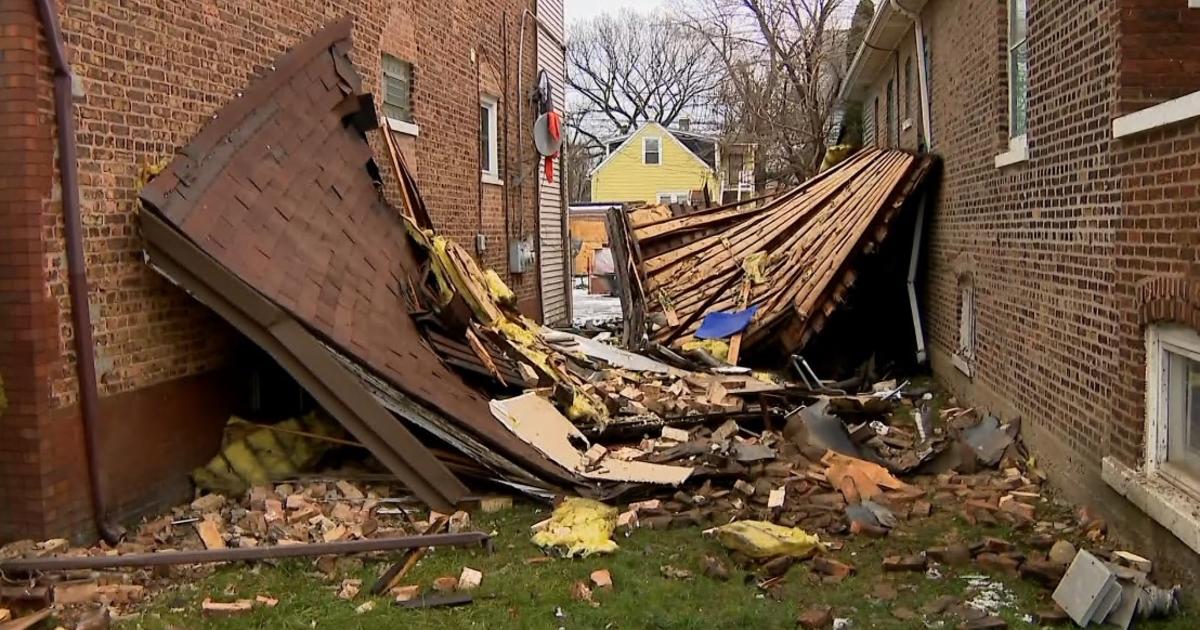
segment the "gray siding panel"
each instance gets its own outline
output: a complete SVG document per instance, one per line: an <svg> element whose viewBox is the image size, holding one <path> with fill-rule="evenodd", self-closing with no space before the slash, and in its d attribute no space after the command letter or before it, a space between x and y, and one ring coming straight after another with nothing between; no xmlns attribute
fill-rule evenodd
<svg viewBox="0 0 1200 630"><path fill-rule="evenodd" d="M538 168L539 192L538 220L540 241L539 262L539 278L541 289L543 316L545 323L552 326L569 324L570 317L566 281L567 258L564 252L563 233L563 212L561 159L555 165L555 182L547 182L542 168ZM565 61L563 50L549 37L538 29L537 46L538 67L549 75L554 94L554 107L564 119ZM561 40L564 35L563 0L541 0L538 4L538 18Z"/></svg>

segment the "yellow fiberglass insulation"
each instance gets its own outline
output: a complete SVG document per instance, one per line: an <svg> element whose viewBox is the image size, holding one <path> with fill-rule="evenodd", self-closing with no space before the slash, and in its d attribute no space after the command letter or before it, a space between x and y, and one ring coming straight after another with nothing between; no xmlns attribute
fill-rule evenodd
<svg viewBox="0 0 1200 630"><path fill-rule="evenodd" d="M615 552L619 546L611 538L617 523L617 509L594 500L574 497L565 499L554 511L548 524L540 531L534 534L532 541L541 548L561 550L567 557L581 556L586 557L594 554Z"/></svg>
<svg viewBox="0 0 1200 630"><path fill-rule="evenodd" d="M729 346L728 342L720 340L696 340L683 343L682 348L685 352L692 350L702 350L717 359L723 361L727 359L729 350Z"/></svg>
<svg viewBox="0 0 1200 630"><path fill-rule="evenodd" d="M825 548L816 536L808 533L802 529L785 527L762 521L737 521L716 529L716 534L719 541L726 547L740 552L752 558L759 559L780 556L790 556L804 559Z"/></svg>

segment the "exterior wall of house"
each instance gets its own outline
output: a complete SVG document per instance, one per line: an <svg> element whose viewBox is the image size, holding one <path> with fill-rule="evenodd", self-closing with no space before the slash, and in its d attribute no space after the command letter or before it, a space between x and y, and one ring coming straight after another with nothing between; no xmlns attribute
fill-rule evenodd
<svg viewBox="0 0 1200 630"><path fill-rule="evenodd" d="M392 54L413 64L413 113L420 135L402 138L403 151L414 170L437 229L469 245L479 232L488 236L484 264L508 272L507 238L533 238L537 225L537 179L521 187L482 184L478 163L479 94L498 95L509 134L500 143L501 179L520 168L513 153L520 127L515 106L522 11L535 8L533 0L490 0L479 2L408 0L132 0L128 2L60 3L61 26L82 94L75 99L83 221L102 408L103 458L110 500L123 515L188 492L187 471L212 456L230 408L230 387L223 378L240 339L221 321L142 263L135 204L141 169L167 159L276 58L311 33L347 14L354 14L354 63L379 104L381 53ZM0 185L0 303L0 377L4 380L8 409L0 411L0 538L43 537L86 531L90 512L75 371L54 138L56 132L48 52L33 1L0 8L0 59L6 79L0 89L4 144L0 160L11 165ZM507 277L526 312L540 318L537 268ZM534 85L537 27L526 19L523 90ZM379 138L373 138L384 171L388 163Z"/></svg>
<svg viewBox="0 0 1200 630"><path fill-rule="evenodd" d="M671 136L669 131L659 125L651 124L642 127L622 146L620 150L592 174L591 198L593 202L638 202L655 203L660 193L687 193L707 186L715 199L718 195L719 188L715 172ZM643 140L647 137L659 137L662 152L660 165L643 165Z"/></svg>
<svg viewBox="0 0 1200 630"><path fill-rule="evenodd" d="M1007 3L1003 0L933 0L921 14L931 49L933 151L945 159L940 204L928 227L925 317L934 372L963 398L1007 418L1018 418L1040 464L1069 498L1104 510L1119 537L1138 539L1142 549L1193 579L1200 574L1200 560L1177 540L1100 481L1101 459L1112 454L1131 467L1141 464L1145 437L1145 325L1166 318L1200 328L1200 270L1195 259L1200 241L1200 167L1197 162L1200 125L1194 120L1124 139L1113 139L1113 118L1200 89L1200 12L1174 0L1090 0L1028 3L1028 159L997 169L994 158L1008 150ZM962 286L975 290L974 353L965 374L953 359L959 347ZM914 53L911 34L898 50L901 77L877 77L863 106L866 112L878 96L882 119L888 78L903 86L904 58ZM915 149L915 138L901 133L899 146Z"/></svg>
<svg viewBox="0 0 1200 630"><path fill-rule="evenodd" d="M576 275L591 275L593 259L597 250L608 246L608 236L605 216L603 211L595 212L578 212L572 211L570 218L570 231L572 240L580 242L580 248L574 259L573 270Z"/></svg>

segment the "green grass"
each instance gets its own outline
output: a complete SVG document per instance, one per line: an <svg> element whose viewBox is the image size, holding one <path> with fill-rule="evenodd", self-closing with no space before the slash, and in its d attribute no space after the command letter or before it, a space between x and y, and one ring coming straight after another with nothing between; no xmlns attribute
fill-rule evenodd
<svg viewBox="0 0 1200 630"><path fill-rule="evenodd" d="M496 515L477 515L475 525L481 531L495 531L495 554L489 555L478 549L440 549L423 560L403 583L428 585L436 576L458 575L464 565L479 569L486 575L472 605L456 609L400 610L384 597L376 598L376 609L359 616L354 611L389 558L373 559L347 577L364 579L364 594L350 602L336 598L339 579L324 579L308 561L288 561L273 567L227 566L194 583L183 583L154 597L139 616L122 621L119 629L210 628L237 630L256 628L568 628L665 628L677 629L752 628L795 628L798 614L812 604L832 605L836 616L853 618L855 628L904 629L924 626L920 620L902 621L892 616L892 608L903 605L921 615L921 605L946 593L969 599L966 582L948 569L939 580L920 574L884 575L879 567L884 554L918 550L956 540L973 541L988 535L1017 540L1021 538L1005 528L973 528L947 514L905 524L887 539L850 538L834 557L857 566L858 574L837 585L822 583L802 563L793 568L774 598L761 592L743 570L734 570L730 582L718 582L702 576L701 561L707 553L728 561L728 555L718 543L694 529L663 531L638 530L627 537L619 534L620 551L610 556L527 564L526 559L543 555L529 540L528 526L546 516L546 511L522 505ZM1013 628L1031 628L1021 617L1050 605L1049 592L1031 583L1012 578L1001 578L1017 602L1002 614ZM221 601L267 594L279 599L278 607L229 618L203 618L199 603L207 596ZM571 599L570 588L574 581L587 581L591 570L609 568L615 587L612 592L596 591L597 608ZM1200 616L1190 612L1167 623L1147 624L1148 628L1179 629L1200 627ZM892 581L900 596L893 602L875 601L870 595L881 580ZM696 573L689 582L662 578L659 567L667 564ZM928 621L945 620L945 628L955 628L960 621L949 616L929 616ZM980 573L969 566L961 575ZM565 617L554 616L560 607Z"/></svg>

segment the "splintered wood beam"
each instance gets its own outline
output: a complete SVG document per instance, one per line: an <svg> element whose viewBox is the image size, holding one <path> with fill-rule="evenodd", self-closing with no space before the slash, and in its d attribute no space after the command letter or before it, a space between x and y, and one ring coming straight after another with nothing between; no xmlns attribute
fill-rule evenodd
<svg viewBox="0 0 1200 630"><path fill-rule="evenodd" d="M727 362L731 365L737 366L744 332L740 331L731 338L728 351ZM746 309L752 282L748 275L743 278L741 291L739 298L739 311Z"/></svg>

